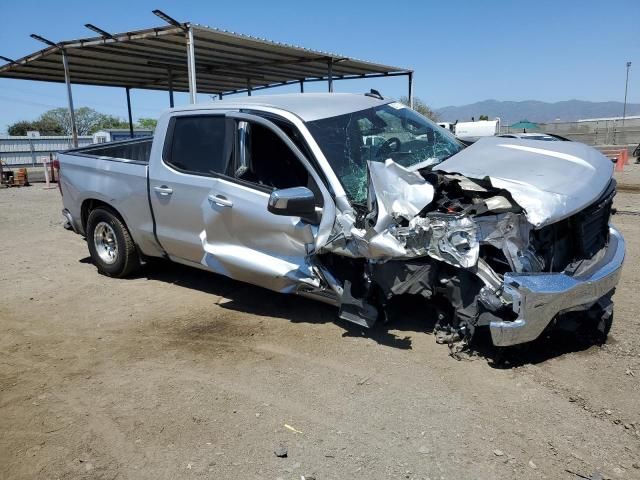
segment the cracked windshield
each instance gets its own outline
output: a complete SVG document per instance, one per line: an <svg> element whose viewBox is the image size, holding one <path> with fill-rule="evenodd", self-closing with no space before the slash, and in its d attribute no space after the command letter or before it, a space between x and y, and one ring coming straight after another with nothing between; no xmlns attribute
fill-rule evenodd
<svg viewBox="0 0 640 480"><path fill-rule="evenodd" d="M350 200L355 203L362 204L366 202L368 185L367 161L383 161L390 159L405 167L422 168L434 166L460 151L463 147L450 133L419 114L400 103L396 102L344 115L309 122L308 127L341 182Z"/></svg>

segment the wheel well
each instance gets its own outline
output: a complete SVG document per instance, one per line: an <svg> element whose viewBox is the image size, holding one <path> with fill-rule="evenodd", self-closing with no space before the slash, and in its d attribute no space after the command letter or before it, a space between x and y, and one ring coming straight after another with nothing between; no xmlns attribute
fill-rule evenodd
<svg viewBox="0 0 640 480"><path fill-rule="evenodd" d="M110 205L103 201L95 199L88 199L82 202L81 209L81 220L83 231L86 233L87 222L90 212L97 208L102 208L106 209L110 211L115 215L126 225L124 219L120 213L114 208Z"/></svg>

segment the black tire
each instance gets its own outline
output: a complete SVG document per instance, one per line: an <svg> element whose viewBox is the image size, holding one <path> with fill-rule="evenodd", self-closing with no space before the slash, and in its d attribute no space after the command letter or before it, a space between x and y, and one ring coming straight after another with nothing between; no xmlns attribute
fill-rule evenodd
<svg viewBox="0 0 640 480"><path fill-rule="evenodd" d="M604 313L597 323L595 331L597 343L601 344L601 345L606 343L611 329L614 317L613 312L608 313Z"/></svg>
<svg viewBox="0 0 640 480"><path fill-rule="evenodd" d="M113 211L105 208L96 208L90 212L87 222L86 235L89 251L93 261L101 273L110 277L123 278L140 268L140 261L135 245L125 224Z"/></svg>

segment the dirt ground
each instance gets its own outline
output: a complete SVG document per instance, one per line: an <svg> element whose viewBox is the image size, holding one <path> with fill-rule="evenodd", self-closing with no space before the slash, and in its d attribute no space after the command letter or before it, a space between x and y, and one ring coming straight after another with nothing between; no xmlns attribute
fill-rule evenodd
<svg viewBox="0 0 640 480"><path fill-rule="evenodd" d="M396 315L395 323L366 332L336 320L335 309L304 299L280 295L204 272L167 264L156 265L131 280L118 280L99 275L89 260L85 241L62 228L59 191L34 187L0 190L0 479L153 479L194 478L231 479L521 479L640 478L640 294L640 264L640 195L619 193L616 206L625 213L613 218L628 239L628 258L616 297L616 317L608 343L601 347L573 336L556 336L503 358L491 348L459 362L424 329L424 311L418 305ZM273 452L286 447L288 456L282 459Z"/></svg>

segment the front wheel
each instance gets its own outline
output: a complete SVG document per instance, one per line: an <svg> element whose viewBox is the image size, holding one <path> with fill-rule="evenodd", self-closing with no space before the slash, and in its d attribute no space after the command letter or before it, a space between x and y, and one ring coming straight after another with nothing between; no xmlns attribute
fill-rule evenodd
<svg viewBox="0 0 640 480"><path fill-rule="evenodd" d="M87 222L87 237L88 247L93 261L100 272L108 276L120 278L127 276L140 267L140 263L135 245L123 221L110 210L103 208L97 208L90 212Z"/></svg>

